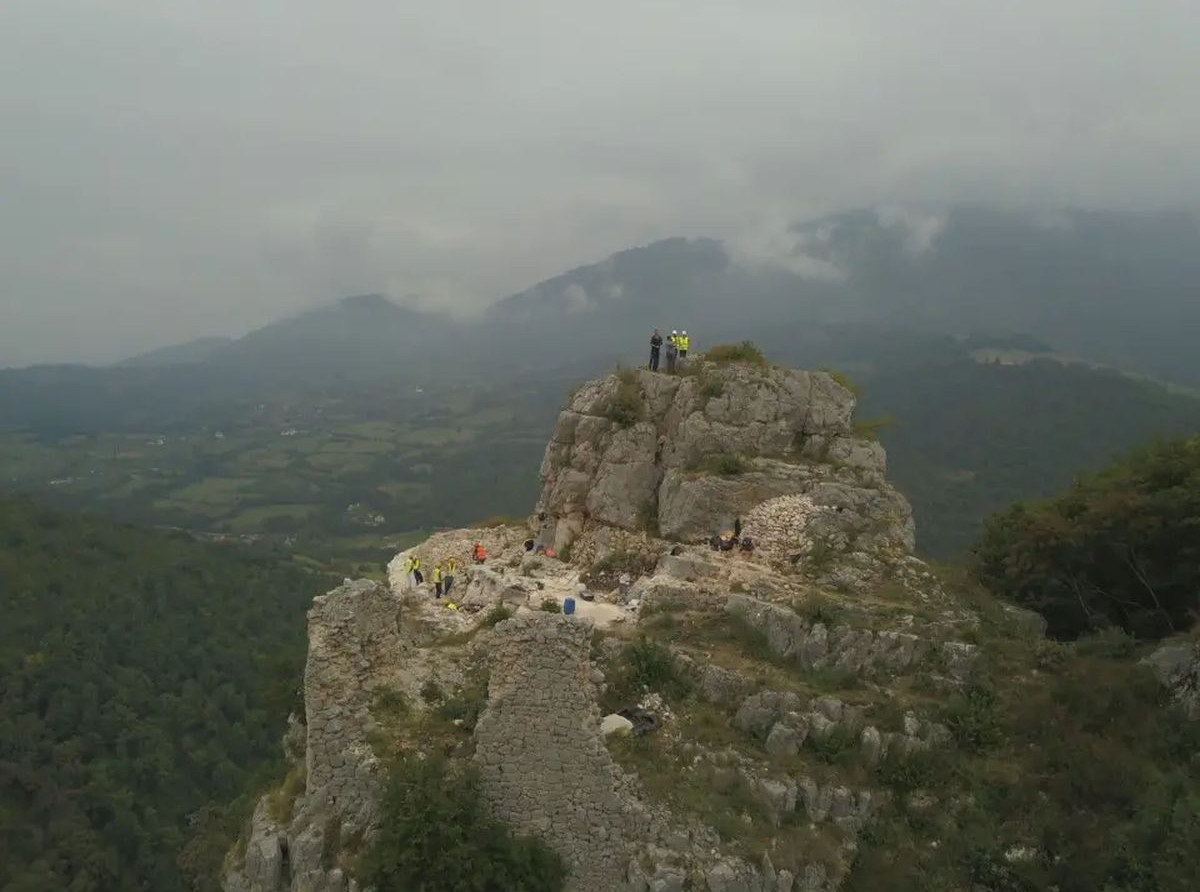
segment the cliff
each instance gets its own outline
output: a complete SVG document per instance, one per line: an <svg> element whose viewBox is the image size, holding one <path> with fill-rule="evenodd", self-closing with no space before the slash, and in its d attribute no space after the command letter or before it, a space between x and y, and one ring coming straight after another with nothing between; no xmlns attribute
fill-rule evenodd
<svg viewBox="0 0 1200 892"><path fill-rule="evenodd" d="M387 765L399 752L439 752L476 767L489 811L514 831L540 837L564 860L572 892L707 890L711 892L833 892L860 861L862 833L896 810L964 819L974 800L925 789L922 755L952 750L962 741L945 704L972 701L996 658L1031 680L1043 626L1033 614L965 598L913 556L914 528L906 501L886 480L884 450L853 426L854 394L827 374L741 364L694 363L682 377L627 371L583 385L560 415L541 468L542 492L526 526L441 532L391 561L387 583L348 582L312 604L304 704L285 741L295 765L288 782L262 798L222 880L225 892L349 892L356 889L355 861L378 827L380 790ZM405 561L415 553L427 569L452 556L461 564L450 607L404 577ZM715 550L708 540L738 525L754 549ZM468 555L475 541L489 549L488 562L473 566ZM1177 661L1161 668L1173 678L1193 671ZM530 537L556 557L523 547ZM578 608L568 617L558 608L569 598Z"/></svg>

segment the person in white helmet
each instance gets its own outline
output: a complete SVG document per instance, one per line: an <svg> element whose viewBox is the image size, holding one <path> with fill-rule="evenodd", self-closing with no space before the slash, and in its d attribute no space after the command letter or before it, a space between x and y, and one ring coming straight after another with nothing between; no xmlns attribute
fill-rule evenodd
<svg viewBox="0 0 1200 892"><path fill-rule="evenodd" d="M677 330L673 330L667 341L667 349L666 353L667 361L667 370L668 374L673 374L676 370L676 361L678 354L678 344L679 334Z"/></svg>
<svg viewBox="0 0 1200 892"><path fill-rule="evenodd" d="M683 330L679 336L678 341L679 355L679 359L682 360L686 359L690 346L690 339L686 330Z"/></svg>

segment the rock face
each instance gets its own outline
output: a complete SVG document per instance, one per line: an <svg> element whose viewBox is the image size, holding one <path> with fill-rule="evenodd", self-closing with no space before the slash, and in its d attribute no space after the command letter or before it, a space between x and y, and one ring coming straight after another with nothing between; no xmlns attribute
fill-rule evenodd
<svg viewBox="0 0 1200 892"><path fill-rule="evenodd" d="M893 674L905 670L924 657L929 650L929 644L914 634L895 631L875 631L842 625L827 626L821 622L810 622L788 608L733 593L728 599L726 610L732 615L739 617L762 634L771 650L780 656L794 660L803 667L816 669L828 667L866 675Z"/></svg>
<svg viewBox="0 0 1200 892"><path fill-rule="evenodd" d="M626 529L653 528L669 540L703 541L771 500L784 496L804 496L809 507L793 537L797 549L814 536L838 535L844 547L863 536L875 537L873 543L911 551L914 539L910 507L884 480L885 456L879 444L853 436L850 421L855 401L853 395L824 373L741 365L723 366L699 363L690 376L670 376L644 371L623 373L584 385L560 415L540 468L543 485L538 510L542 540L562 551L593 523ZM640 405L639 419L625 426L615 418L614 405L632 400Z"/></svg>
<svg viewBox="0 0 1200 892"><path fill-rule="evenodd" d="M381 765L368 740L376 722L371 711L380 692L388 691L411 702L418 702L420 686L430 679L450 689L461 671L437 650L418 648L400 624L400 603L386 586L366 580L348 583L314 600L308 615L309 648L304 680L305 724L289 727L284 750L300 749L305 783L290 810L293 816L285 823L274 820L266 797L256 807L243 864L236 866L222 879L227 892L351 892L357 885L327 858L326 836L336 824L338 835L353 836L369 832L375 819L376 797L381 784ZM294 740L303 733L302 747Z"/></svg>

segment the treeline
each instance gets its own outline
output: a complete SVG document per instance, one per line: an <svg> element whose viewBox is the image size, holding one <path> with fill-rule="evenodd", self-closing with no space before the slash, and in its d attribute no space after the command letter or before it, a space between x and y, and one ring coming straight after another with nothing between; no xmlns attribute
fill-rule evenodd
<svg viewBox="0 0 1200 892"><path fill-rule="evenodd" d="M297 686L305 651L305 607L331 582L287 563L228 546L198 543L185 536L151 532L45 509L23 499L0 500L0 781L0 888L7 892L213 889L225 840L197 837L230 829L219 807L263 782L278 758L278 738L288 711L297 704Z"/></svg>

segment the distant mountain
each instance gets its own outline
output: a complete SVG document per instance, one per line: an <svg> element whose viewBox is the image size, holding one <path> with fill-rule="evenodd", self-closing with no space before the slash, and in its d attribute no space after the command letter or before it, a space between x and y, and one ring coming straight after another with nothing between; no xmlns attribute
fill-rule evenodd
<svg viewBox="0 0 1200 892"><path fill-rule="evenodd" d="M747 337L783 346L812 338L825 325L853 322L980 337L1017 335L1048 342L1073 355L1182 383L1200 384L1200 360L1193 333L1200 330L1200 238L1194 218L1182 215L1143 215L1070 211L1049 215L965 207L925 212L896 209L860 210L826 217L763 236L732 242L671 239L616 254L599 263L576 269L497 302L486 316L498 350L509 344L515 354L581 358L594 352L639 355L651 328L688 328L697 347Z"/></svg>
<svg viewBox="0 0 1200 892"><path fill-rule="evenodd" d="M156 349L122 361L118 365L128 367L155 367L206 362L212 359L234 343L233 338L223 337L209 337L192 340L184 343Z"/></svg>

